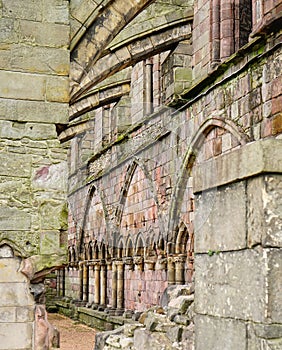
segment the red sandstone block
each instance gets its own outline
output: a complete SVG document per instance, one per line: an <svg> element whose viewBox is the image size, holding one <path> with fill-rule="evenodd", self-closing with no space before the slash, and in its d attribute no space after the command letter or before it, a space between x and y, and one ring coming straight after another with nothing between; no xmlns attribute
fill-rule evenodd
<svg viewBox="0 0 282 350"><path fill-rule="evenodd" d="M280 134L282 131L282 113L278 114L272 118L272 134L275 135Z"/></svg>
<svg viewBox="0 0 282 350"><path fill-rule="evenodd" d="M282 94L282 76L280 76L278 77L272 81L272 88L271 86L272 97L276 97Z"/></svg>
<svg viewBox="0 0 282 350"><path fill-rule="evenodd" d="M273 0L264 0L264 14L266 14L270 12L275 6Z"/></svg>
<svg viewBox="0 0 282 350"><path fill-rule="evenodd" d="M277 97L272 100L272 113L274 116L277 112L278 113L282 111L282 95L281 95Z"/></svg>

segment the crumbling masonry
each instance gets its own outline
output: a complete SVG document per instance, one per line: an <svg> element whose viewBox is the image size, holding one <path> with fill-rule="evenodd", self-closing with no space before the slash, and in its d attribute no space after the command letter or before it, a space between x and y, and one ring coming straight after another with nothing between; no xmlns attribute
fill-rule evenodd
<svg viewBox="0 0 282 350"><path fill-rule="evenodd" d="M99 334L95 349L193 349L246 350L282 348L281 252L282 238L281 199L282 145L281 42L282 0L111 0L25 0L0 0L0 156L2 164L0 175L1 196L0 201L0 350L38 350L51 348L55 334L46 317L44 286L56 287L56 307L62 312L101 329L113 329L124 324L122 328ZM56 270L56 281L49 273Z"/></svg>

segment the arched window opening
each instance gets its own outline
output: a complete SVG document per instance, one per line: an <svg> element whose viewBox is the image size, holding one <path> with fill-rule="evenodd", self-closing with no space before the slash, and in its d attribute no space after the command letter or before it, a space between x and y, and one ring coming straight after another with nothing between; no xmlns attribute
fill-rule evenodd
<svg viewBox="0 0 282 350"><path fill-rule="evenodd" d="M132 257L133 255L133 245L132 240L130 237L127 243L126 253L126 257Z"/></svg>
<svg viewBox="0 0 282 350"><path fill-rule="evenodd" d="M95 259L98 259L99 257L99 251L98 247L97 242L95 242L94 247L94 253L93 256L94 254L93 258Z"/></svg>
<svg viewBox="0 0 282 350"><path fill-rule="evenodd" d="M136 256L142 256L143 258L145 251L145 245L143 240L141 236L142 235L140 235L137 240L136 244L136 248L135 250L136 252Z"/></svg>
<svg viewBox="0 0 282 350"><path fill-rule="evenodd" d="M122 240L120 240L117 251L117 257L118 259L122 259L123 255L123 244Z"/></svg>

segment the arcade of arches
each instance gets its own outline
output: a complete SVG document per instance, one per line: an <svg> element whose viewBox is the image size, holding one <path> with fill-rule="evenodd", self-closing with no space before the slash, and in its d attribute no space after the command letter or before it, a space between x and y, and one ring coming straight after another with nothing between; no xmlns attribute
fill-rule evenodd
<svg viewBox="0 0 282 350"><path fill-rule="evenodd" d="M166 304L161 314L137 330L136 337L147 348L146 337L154 324L165 318L171 290L183 291L180 300L188 302L190 309L171 315L165 326L160 326L150 339L159 339L170 350L175 343L182 350L228 349L233 350L277 349L282 347L281 267L282 251L281 219L282 125L281 0L24 0L0 0L0 189L0 349L45 350L51 348L56 333L48 322L44 302L44 280L52 301L61 310L78 318L82 315L111 319L115 327L128 319L136 321L144 310Z"/></svg>

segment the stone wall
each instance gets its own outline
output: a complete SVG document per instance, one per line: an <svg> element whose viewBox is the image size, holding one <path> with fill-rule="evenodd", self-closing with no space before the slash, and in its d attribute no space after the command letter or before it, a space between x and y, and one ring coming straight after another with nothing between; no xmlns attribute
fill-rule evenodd
<svg viewBox="0 0 282 350"><path fill-rule="evenodd" d="M136 313L159 304L167 286L195 281L195 315L191 316L195 325L195 342L188 324L169 326L176 330L168 333L164 326L154 330L155 316L129 336L126 329L101 337L100 349L147 347L147 341L158 349L162 346L181 348L180 331L187 335L186 342L198 349L251 349L281 345L281 320L278 310L281 303L276 283L281 279L277 267L281 262L281 221L279 200L281 117L281 41L278 23L281 2L207 0L184 3L172 0L161 2L142 2L139 15L125 8L125 22L120 21L120 8L116 10L117 1L98 12L93 8L92 20L87 22L82 1L73 6L73 17L80 15L87 35L76 22L72 53L72 83L69 127L59 135L62 142L72 139L69 155L69 265L59 276L65 300L79 308L86 322L91 323L91 317L107 320L113 315L136 319ZM108 20L115 14L116 35L110 36Z"/></svg>
<svg viewBox="0 0 282 350"><path fill-rule="evenodd" d="M33 343L33 328L35 302L29 290L30 281L40 283L46 271L65 262L65 250L67 223L66 190L66 177L67 173L66 150L62 148L56 133L68 120L69 31L68 10L68 2L54 0L46 2L29 0L24 2L4 0L0 2L0 142L0 158L1 162L0 179L1 194L0 199L0 246L11 250L9 256L1 256L1 319L0 330L1 336L0 349L41 349L40 345Z"/></svg>

